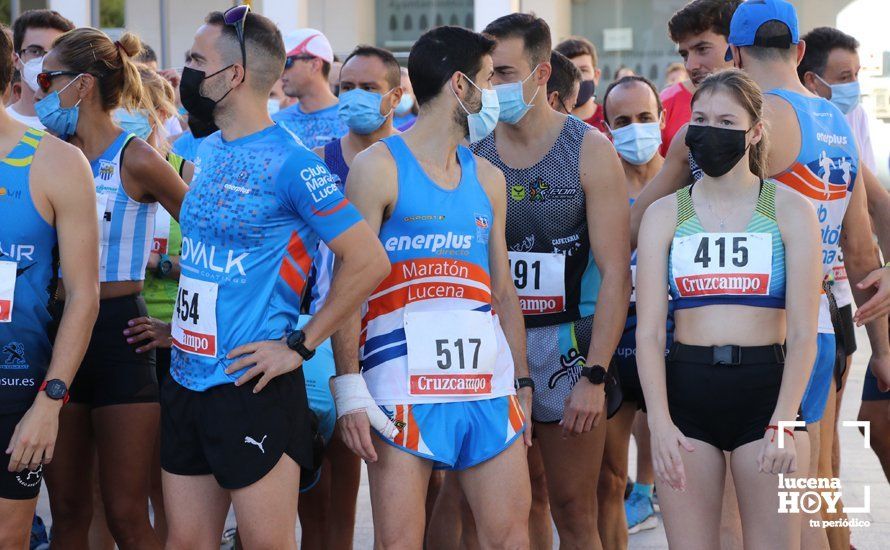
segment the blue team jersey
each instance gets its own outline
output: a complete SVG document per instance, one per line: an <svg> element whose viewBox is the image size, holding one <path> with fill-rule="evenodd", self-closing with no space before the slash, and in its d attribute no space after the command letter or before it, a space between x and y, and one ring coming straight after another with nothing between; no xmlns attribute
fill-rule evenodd
<svg viewBox="0 0 890 550"><path fill-rule="evenodd" d="M197 150L199 146L206 138L196 138L189 130L185 130L174 142L172 146L172 152L193 163L197 154Z"/></svg>
<svg viewBox="0 0 890 550"><path fill-rule="evenodd" d="M344 136L348 132L348 128L340 119L338 115L338 103L330 107L309 113L302 112L299 103L276 113L272 118L275 122L282 125L298 137L308 149L312 149Z"/></svg>
<svg viewBox="0 0 890 550"><path fill-rule="evenodd" d="M55 290L58 261L57 235L55 228L48 224L35 207L30 190L29 177L33 156L45 132L28 128L19 142L6 157L0 160L0 234L0 415L23 411L30 407L48 368L52 350L48 332L51 317L48 308Z"/></svg>
<svg viewBox="0 0 890 550"><path fill-rule="evenodd" d="M195 164L195 177L183 203L180 216L183 240L181 260L182 272L173 321L172 377L185 387L197 391L235 381L240 373L228 375L223 371L232 362L225 357L232 349L250 342L280 338L297 324L301 299L319 238L330 241L361 220L359 212L346 201L324 163L281 126L273 125L261 131L229 142L218 132L208 137L199 149Z"/></svg>

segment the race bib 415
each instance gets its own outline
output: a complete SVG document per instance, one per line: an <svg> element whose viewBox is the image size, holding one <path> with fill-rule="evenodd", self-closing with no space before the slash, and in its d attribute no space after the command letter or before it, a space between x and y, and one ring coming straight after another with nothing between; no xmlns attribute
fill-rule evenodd
<svg viewBox="0 0 890 550"><path fill-rule="evenodd" d="M768 295L772 264L772 235L768 233L701 233L694 235L674 238L671 253L672 277L681 297L752 295Z"/></svg>

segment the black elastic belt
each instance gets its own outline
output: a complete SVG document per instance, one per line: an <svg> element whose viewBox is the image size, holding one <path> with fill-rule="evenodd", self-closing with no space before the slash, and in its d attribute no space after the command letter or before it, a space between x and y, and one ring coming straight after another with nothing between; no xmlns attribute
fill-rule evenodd
<svg viewBox="0 0 890 550"><path fill-rule="evenodd" d="M766 346L746 347L730 345L722 346L692 346L675 342L672 347L668 358L673 361L711 365L738 365L772 363L784 363L785 357L785 349L783 345L775 344Z"/></svg>

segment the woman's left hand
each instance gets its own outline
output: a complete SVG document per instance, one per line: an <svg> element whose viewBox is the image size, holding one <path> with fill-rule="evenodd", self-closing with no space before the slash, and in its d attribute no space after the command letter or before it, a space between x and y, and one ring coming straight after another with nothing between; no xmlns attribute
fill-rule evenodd
<svg viewBox="0 0 890 550"><path fill-rule="evenodd" d="M797 470L795 441L793 436L772 426L765 431L760 451L757 458L758 468L760 472L771 474L790 474ZM780 449L780 439L783 443Z"/></svg>

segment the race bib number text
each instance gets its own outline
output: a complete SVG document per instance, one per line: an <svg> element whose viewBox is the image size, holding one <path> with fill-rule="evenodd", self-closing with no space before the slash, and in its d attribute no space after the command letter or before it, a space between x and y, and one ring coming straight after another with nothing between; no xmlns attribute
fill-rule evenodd
<svg viewBox="0 0 890 550"><path fill-rule="evenodd" d="M463 311L435 311L431 312L406 312L404 321L407 343L409 375L409 394L417 396L454 396L487 395L492 394L492 382L497 353L497 342L492 315L487 312Z"/></svg>
<svg viewBox="0 0 890 550"><path fill-rule="evenodd" d="M215 357L217 352L217 336L216 307L218 288L216 283L201 281L181 275L173 316L172 333L175 346L183 351L202 356Z"/></svg>
<svg viewBox="0 0 890 550"><path fill-rule="evenodd" d="M672 263L672 276L681 297L748 295L768 295L772 262L772 235L767 233L703 233L674 239L671 255Z"/></svg>
<svg viewBox="0 0 890 550"><path fill-rule="evenodd" d="M565 311L565 255L557 253L542 253L514 252L509 252L510 269L520 302L521 309L524 315L535 315L557 313Z"/></svg>
<svg viewBox="0 0 890 550"><path fill-rule="evenodd" d="M12 321L12 312L14 301L14 295L16 280L17 266L17 262L4 261L0 261L0 323L7 323Z"/></svg>

